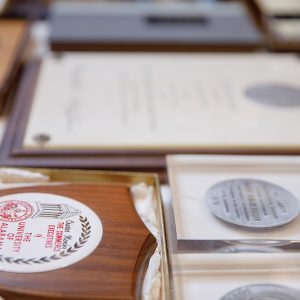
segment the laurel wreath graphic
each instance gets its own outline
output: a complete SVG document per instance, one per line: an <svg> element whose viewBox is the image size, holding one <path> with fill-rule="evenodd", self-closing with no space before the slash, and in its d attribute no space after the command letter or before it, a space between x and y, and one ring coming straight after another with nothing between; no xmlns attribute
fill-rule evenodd
<svg viewBox="0 0 300 300"><path fill-rule="evenodd" d="M32 258L28 259L20 258L17 259L12 257L6 257L2 255L0 255L0 262L4 262L14 264L39 264L48 263L54 261L59 260L68 256L76 252L87 243L88 239L90 238L91 228L90 224L87 218L83 216L79 216L79 217L81 224L81 235L76 243L65 250L60 252L60 253L47 257L47 256L39 258Z"/></svg>

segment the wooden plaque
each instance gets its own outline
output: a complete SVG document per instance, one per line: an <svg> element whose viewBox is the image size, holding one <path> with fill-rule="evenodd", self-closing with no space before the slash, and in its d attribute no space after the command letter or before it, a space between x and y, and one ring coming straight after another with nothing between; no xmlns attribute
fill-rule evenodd
<svg viewBox="0 0 300 300"><path fill-rule="evenodd" d="M103 232L102 239L94 251L86 257L68 266L54 270L37 273L30 273L0 272L0 294L8 300L21 299L117 299L139 299L146 264L156 245L154 237L151 235L137 215L130 196L127 186L71 183L48 186L27 187L3 190L0 193L0 197L7 195L25 193L47 193L67 197L81 202L94 211L102 222ZM26 264L30 271L30 265L36 264L30 260L25 262L21 259L17 260L13 258L7 259L2 250L0 264L12 265L17 264ZM40 264L48 264L47 260L43 258Z"/></svg>
<svg viewBox="0 0 300 300"><path fill-rule="evenodd" d="M28 25L26 21L20 20L10 20L2 19L0 22L0 112L3 108L10 88L13 84L14 79L21 61L28 38Z"/></svg>

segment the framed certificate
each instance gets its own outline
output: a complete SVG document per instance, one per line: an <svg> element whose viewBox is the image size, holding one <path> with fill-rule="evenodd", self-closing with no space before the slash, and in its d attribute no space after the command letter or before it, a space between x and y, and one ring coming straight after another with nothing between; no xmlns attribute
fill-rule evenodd
<svg viewBox="0 0 300 300"><path fill-rule="evenodd" d="M47 56L42 63L31 63L26 71L4 139L1 156L3 164L86 167L149 170L164 170L165 164L164 156L168 153L189 153L296 154L300 152L299 130L300 94L300 64L298 58L292 55L248 54L231 55L183 54L72 54L66 53L60 56Z"/></svg>

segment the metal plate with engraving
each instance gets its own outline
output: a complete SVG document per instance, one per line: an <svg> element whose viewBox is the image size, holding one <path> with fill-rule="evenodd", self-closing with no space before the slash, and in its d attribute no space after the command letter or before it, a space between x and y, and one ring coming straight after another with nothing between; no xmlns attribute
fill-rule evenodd
<svg viewBox="0 0 300 300"><path fill-rule="evenodd" d="M293 194L281 187L270 182L254 179L233 179L220 182L210 187L205 196L206 202L212 214L224 221L232 224L254 229L261 229L277 227L288 223L298 216L300 208L298 199Z"/></svg>
<svg viewBox="0 0 300 300"><path fill-rule="evenodd" d="M250 285L238 288L230 292L220 299L222 300L296 300L300 299L300 291L287 287L281 285L269 284L256 284L254 285Z"/></svg>

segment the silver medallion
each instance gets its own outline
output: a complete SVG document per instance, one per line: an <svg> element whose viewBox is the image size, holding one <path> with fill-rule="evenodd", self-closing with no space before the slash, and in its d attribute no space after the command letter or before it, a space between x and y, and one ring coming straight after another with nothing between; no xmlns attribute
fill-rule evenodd
<svg viewBox="0 0 300 300"><path fill-rule="evenodd" d="M261 229L277 227L289 223L298 216L300 209L299 201L293 194L281 187L270 182L254 179L246 179L242 178L223 181L216 184L209 188L205 196L206 203L212 214L224 221L229 223L251 229Z"/></svg>
<svg viewBox="0 0 300 300"><path fill-rule="evenodd" d="M255 285L250 285L238 288L230 292L221 298L220 300L300 300L300 291L295 289L275 284L253 284Z"/></svg>

